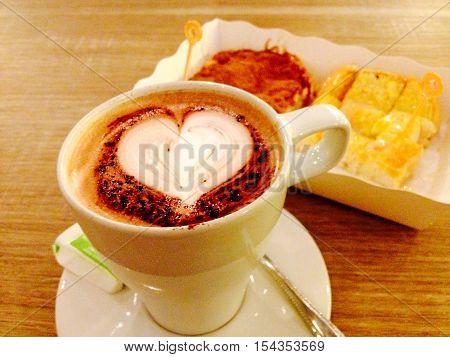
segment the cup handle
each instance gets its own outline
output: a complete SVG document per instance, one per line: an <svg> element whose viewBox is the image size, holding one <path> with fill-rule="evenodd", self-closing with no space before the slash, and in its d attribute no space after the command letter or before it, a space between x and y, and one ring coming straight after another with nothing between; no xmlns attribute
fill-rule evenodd
<svg viewBox="0 0 450 357"><path fill-rule="evenodd" d="M295 152L293 164L288 184L291 185L297 184L327 171L337 165L345 153L349 140L351 128L349 122L343 113L332 105L322 104L315 105L280 115L281 119L291 132L294 145L303 139L318 132L325 131L325 134L319 142L311 147L305 152Z"/></svg>

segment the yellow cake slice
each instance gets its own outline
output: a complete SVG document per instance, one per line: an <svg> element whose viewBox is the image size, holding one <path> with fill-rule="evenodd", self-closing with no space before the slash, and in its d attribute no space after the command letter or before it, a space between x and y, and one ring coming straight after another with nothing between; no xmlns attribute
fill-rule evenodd
<svg viewBox="0 0 450 357"><path fill-rule="evenodd" d="M359 174L387 187L396 188L402 187L412 174L421 156L423 150L423 146L407 138L398 136L393 140L381 137L367 147L369 159L366 162L361 164Z"/></svg>
<svg viewBox="0 0 450 357"><path fill-rule="evenodd" d="M374 141L366 136L359 134L352 130L351 134L348 147L346 153L344 157L340 163L340 166L355 174L359 174L361 164L368 160L368 152L366 149L367 146Z"/></svg>
<svg viewBox="0 0 450 357"><path fill-rule="evenodd" d="M322 101L324 97L332 97L331 101L336 100L341 101L352 85L356 77L357 70L355 66L346 66L340 68L336 70L329 76L327 78L322 85L317 95L317 101Z"/></svg>
<svg viewBox="0 0 450 357"><path fill-rule="evenodd" d="M341 106L340 109L346 116L349 120L353 129L362 134L367 136L371 136L372 128L375 123L386 115L385 111L380 110L375 107L371 105L360 102L346 97Z"/></svg>
<svg viewBox="0 0 450 357"><path fill-rule="evenodd" d="M401 136L419 144L421 131L421 119L404 112L398 111L391 111L391 112L377 121L371 128L371 136L379 138L384 137L386 138L392 136L392 137Z"/></svg>
<svg viewBox="0 0 450 357"><path fill-rule="evenodd" d="M424 146L428 145L430 139L437 133L440 123L440 118L437 104L435 100L428 98L424 93L421 82L413 78L409 78L405 87L402 93L395 104L394 110L405 112L420 119L421 126L420 141Z"/></svg>
<svg viewBox="0 0 450 357"><path fill-rule="evenodd" d="M355 67L347 66L333 72L320 89L314 104L324 103L336 106L347 116L352 126L352 132L346 154L339 165L352 173L390 188L401 188L412 175L414 170L417 165L424 149L431 137L437 133L439 126L439 114L436 102L437 94L432 98L426 96L425 91L433 93L442 92L442 83L437 75L429 72L422 81L412 78L405 78L399 75L385 72L366 70L356 71ZM319 133L307 139L306 143L311 144L317 142L323 134ZM435 84L434 88L425 88L425 86Z"/></svg>
<svg viewBox="0 0 450 357"><path fill-rule="evenodd" d="M374 140L358 134L352 134L347 152L341 164L347 171L390 188L398 188L403 186L414 170L422 153L423 147L410 139L399 136L382 136L378 139Z"/></svg>
<svg viewBox="0 0 450 357"><path fill-rule="evenodd" d="M385 72L379 72L367 70L361 70L357 75L351 87L345 95L344 102L350 100L372 106L385 113L390 112L401 93L405 85L404 79L398 75Z"/></svg>

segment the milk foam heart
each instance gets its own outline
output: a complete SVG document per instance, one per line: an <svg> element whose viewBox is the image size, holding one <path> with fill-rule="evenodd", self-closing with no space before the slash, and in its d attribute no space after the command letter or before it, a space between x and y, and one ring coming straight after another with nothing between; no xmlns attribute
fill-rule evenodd
<svg viewBox="0 0 450 357"><path fill-rule="evenodd" d="M176 198L180 198L186 205L194 204L201 195L213 189L235 175L241 168L245 166L252 154L253 140L247 128L234 117L223 112L207 110L192 112L185 119L180 128L173 118L162 115L152 117L135 125L125 132L120 141L117 153L119 162L125 172L144 184L166 194Z"/></svg>

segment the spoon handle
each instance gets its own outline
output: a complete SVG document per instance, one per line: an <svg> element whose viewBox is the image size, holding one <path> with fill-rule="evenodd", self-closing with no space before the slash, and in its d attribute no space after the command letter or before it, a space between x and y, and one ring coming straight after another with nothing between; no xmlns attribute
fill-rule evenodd
<svg viewBox="0 0 450 357"><path fill-rule="evenodd" d="M267 255L265 255L259 262L261 266L265 269L274 280L279 288L283 291L288 299L309 329L314 336L319 337L344 337L344 334L329 320L312 305L306 297L301 294L282 272L281 272Z"/></svg>

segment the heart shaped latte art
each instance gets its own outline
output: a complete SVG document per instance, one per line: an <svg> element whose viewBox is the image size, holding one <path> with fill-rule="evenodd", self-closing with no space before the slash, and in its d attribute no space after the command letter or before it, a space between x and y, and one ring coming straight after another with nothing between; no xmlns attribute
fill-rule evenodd
<svg viewBox="0 0 450 357"><path fill-rule="evenodd" d="M118 147L117 156L120 164L125 173L134 177L143 184L173 197L181 199L183 203L187 205L194 204L204 193L208 192L233 177L250 159L253 147L253 140L247 128L234 117L223 112L207 110L193 112L186 117L180 128L173 118L162 114L140 122L133 126L123 134Z"/></svg>

